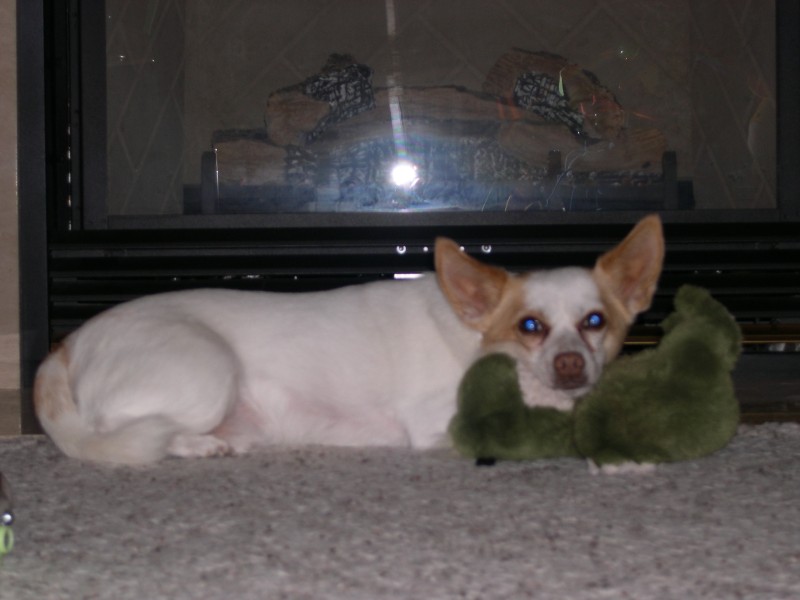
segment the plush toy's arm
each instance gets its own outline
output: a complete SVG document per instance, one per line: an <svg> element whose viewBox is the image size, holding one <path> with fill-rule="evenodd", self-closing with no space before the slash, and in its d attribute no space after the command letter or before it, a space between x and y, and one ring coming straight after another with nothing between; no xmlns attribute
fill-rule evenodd
<svg viewBox="0 0 800 600"><path fill-rule="evenodd" d="M523 403L517 375L516 362L506 354L489 354L478 360L466 373L459 388L458 399L458 412L451 422L449 431L455 447L461 454L480 459L526 460L562 456L578 456L572 440L573 417L571 412L564 412L549 408L530 408Z"/></svg>

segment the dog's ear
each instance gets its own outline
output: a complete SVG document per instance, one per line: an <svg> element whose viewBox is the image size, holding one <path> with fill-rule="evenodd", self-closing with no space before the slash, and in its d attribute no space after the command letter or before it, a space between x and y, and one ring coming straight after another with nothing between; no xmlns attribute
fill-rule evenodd
<svg viewBox="0 0 800 600"><path fill-rule="evenodd" d="M469 256L453 241L445 238L437 238L435 248L435 257L436 273L440 288L460 319L468 325L480 331L484 331L493 312L499 304L509 276L505 270L487 265Z"/></svg>
<svg viewBox="0 0 800 600"><path fill-rule="evenodd" d="M665 250L661 221L658 215L650 215L639 222L621 243L598 259L594 269L594 275L602 287L609 290L616 300L620 302L625 310L630 321L639 313L650 307L662 269Z"/></svg>

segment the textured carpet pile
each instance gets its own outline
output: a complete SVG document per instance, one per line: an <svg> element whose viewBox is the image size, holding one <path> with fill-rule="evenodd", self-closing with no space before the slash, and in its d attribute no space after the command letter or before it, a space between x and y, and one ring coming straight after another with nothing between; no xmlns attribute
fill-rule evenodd
<svg viewBox="0 0 800 600"><path fill-rule="evenodd" d="M421 453L395 449L369 450L320 448L270 449L248 456L200 460L168 460L148 468L109 468L66 459L42 436L0 440L0 468L10 482L14 496L16 545L0 566L0 599L210 599L553 598L564 599L681 598L800 599L800 424L743 426L728 448L702 460L659 466L649 474L592 474L583 461L568 459L479 467L445 452Z"/></svg>

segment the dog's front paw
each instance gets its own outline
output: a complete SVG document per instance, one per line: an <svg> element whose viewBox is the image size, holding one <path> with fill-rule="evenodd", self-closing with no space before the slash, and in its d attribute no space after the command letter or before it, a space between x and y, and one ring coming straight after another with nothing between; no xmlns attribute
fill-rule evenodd
<svg viewBox="0 0 800 600"><path fill-rule="evenodd" d="M589 472L593 475L618 475L633 474L637 475L648 474L655 472L657 466L653 463L639 463L632 461L627 461L619 463L608 463L599 465L589 458L588 462Z"/></svg>
<svg viewBox="0 0 800 600"><path fill-rule="evenodd" d="M212 435L179 434L174 437L167 450L169 455L173 456L189 458L190 457L203 457L226 456L233 453L231 446L224 440Z"/></svg>

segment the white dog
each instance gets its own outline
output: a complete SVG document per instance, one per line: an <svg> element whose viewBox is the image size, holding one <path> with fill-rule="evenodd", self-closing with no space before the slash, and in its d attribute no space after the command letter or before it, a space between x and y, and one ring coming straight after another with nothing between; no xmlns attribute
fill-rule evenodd
<svg viewBox="0 0 800 600"><path fill-rule="evenodd" d="M599 258L594 269L566 268L515 275L468 257L453 241L438 239L435 251L436 273L413 281L377 282L325 292L292 294L205 290L161 294L130 301L98 315L68 337L42 364L35 380L35 409L44 429L67 455L88 460L129 464L152 462L165 456L207 456L244 451L255 445L281 444L384 445L429 448L446 442L447 426L456 409L456 388L466 368L483 352L500 349L517 358L526 403L567 409L597 381L604 364L618 354L634 316L649 307L662 268L664 245L659 217L644 218L620 244Z"/></svg>

